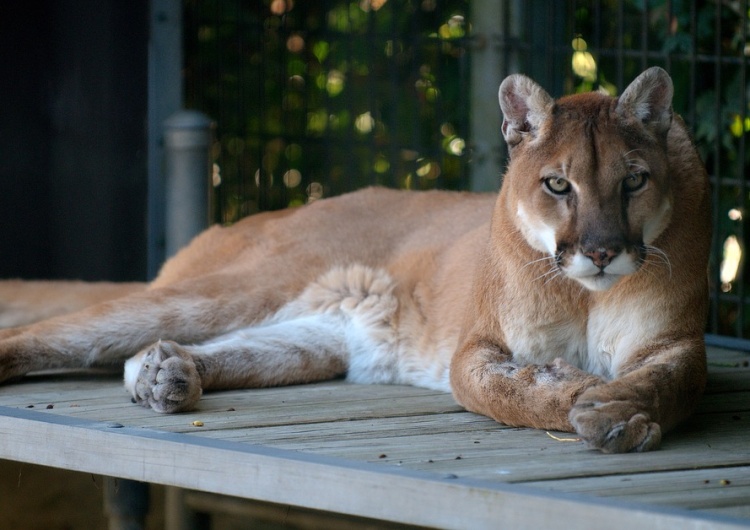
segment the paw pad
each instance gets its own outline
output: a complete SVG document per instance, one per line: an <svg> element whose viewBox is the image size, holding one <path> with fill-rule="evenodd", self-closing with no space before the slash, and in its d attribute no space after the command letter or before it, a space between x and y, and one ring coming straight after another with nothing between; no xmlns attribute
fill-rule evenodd
<svg viewBox="0 0 750 530"><path fill-rule="evenodd" d="M141 367L136 379L133 391L136 402L155 411L168 413L185 411L194 409L202 394L200 378L193 360L178 344L168 341L160 341L147 350L143 357Z"/></svg>

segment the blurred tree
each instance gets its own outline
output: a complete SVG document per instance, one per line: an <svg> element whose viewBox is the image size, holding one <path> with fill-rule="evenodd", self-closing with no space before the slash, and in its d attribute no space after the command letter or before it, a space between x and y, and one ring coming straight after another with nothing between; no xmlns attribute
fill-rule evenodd
<svg viewBox="0 0 750 530"><path fill-rule="evenodd" d="M396 187L422 189L437 187L457 189L465 187L466 135L468 61L466 57L468 1L330 0L321 2L192 0L186 1L186 81L188 106L201 109L219 122L216 148L219 222L231 222L256 211L300 205L315 199L375 184Z"/></svg>

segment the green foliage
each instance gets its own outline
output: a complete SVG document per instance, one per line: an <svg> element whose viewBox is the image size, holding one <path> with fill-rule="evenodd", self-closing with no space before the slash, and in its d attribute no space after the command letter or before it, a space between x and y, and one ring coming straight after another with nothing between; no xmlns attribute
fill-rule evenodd
<svg viewBox="0 0 750 530"><path fill-rule="evenodd" d="M218 0L191 0L186 3L187 104L211 115L219 123L215 154L221 173L221 184L217 189L219 222L231 222L256 211L303 204L315 199L374 184L408 188L465 188L467 102L465 84L469 74L466 48L468 0L380 0L308 2L276 0L233 2Z"/></svg>
<svg viewBox="0 0 750 530"><path fill-rule="evenodd" d="M467 187L468 145L470 0L185 0L186 98L188 106L204 111L219 123L214 154L222 178L217 190L217 222L229 223L257 211L305 204L313 200L374 184L415 189ZM711 276L714 290L711 331L750 336L750 308L743 285L749 262L743 258L731 280L721 278L730 261L724 243L736 239L741 257L748 245L745 227L750 197L746 182L750 160L747 138L750 133L750 87L747 73L750 47L747 43L749 13L741 11L742 2L711 0L578 0L557 11L566 20L548 20L557 29L545 28L544 50L551 62L567 45L569 65L563 87L570 93L601 88L614 95L647 66L658 65L668 68L675 84L674 108L690 126L713 183L715 241ZM546 60L537 53L539 42L528 42L540 2L508 2L508 10L520 9L529 24L509 30L514 39L502 41L505 52L528 58L527 72ZM564 34L567 42L552 42Z"/></svg>

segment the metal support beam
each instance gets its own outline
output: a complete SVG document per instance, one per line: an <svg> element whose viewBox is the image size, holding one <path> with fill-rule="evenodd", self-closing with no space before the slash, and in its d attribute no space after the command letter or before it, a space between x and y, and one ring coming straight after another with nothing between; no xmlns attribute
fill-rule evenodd
<svg viewBox="0 0 750 530"><path fill-rule="evenodd" d="M212 164L210 157L210 150L213 136L211 120L199 111L178 111L165 121L164 125L166 181L166 257L171 257L208 226L210 218Z"/></svg>
<svg viewBox="0 0 750 530"><path fill-rule="evenodd" d="M109 521L109 530L141 530L145 529L145 523L149 508L149 485L145 483L136 481L109 477L104 477L104 494L105 512Z"/></svg>
<svg viewBox="0 0 750 530"><path fill-rule="evenodd" d="M470 15L473 30L474 46L471 55L471 137L472 141L471 186L472 191L495 191L499 188L505 160L505 152L501 134L502 118L498 100L498 88L505 76L516 71L518 66L515 56L510 54L507 42L516 36L520 29L517 18L520 11L519 0L479 0L472 3Z"/></svg>
<svg viewBox="0 0 750 530"><path fill-rule="evenodd" d="M149 280L155 277L165 258L165 192L163 126L165 120L183 107L183 89L182 70L183 66L182 39L182 2L175 0L150 0L150 36L148 48L148 181L147 228L147 276Z"/></svg>

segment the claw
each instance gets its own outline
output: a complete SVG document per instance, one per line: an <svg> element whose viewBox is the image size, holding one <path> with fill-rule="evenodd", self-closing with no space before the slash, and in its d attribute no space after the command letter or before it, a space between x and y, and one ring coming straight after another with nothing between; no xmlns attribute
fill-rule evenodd
<svg viewBox="0 0 750 530"><path fill-rule="evenodd" d="M586 442L588 446L606 453L643 452L657 449L661 441L661 428L657 423L651 422L643 413L636 413L625 421L616 421L618 410L591 407L589 402L581 406L576 405L571 412L570 420L577 432Z"/></svg>

